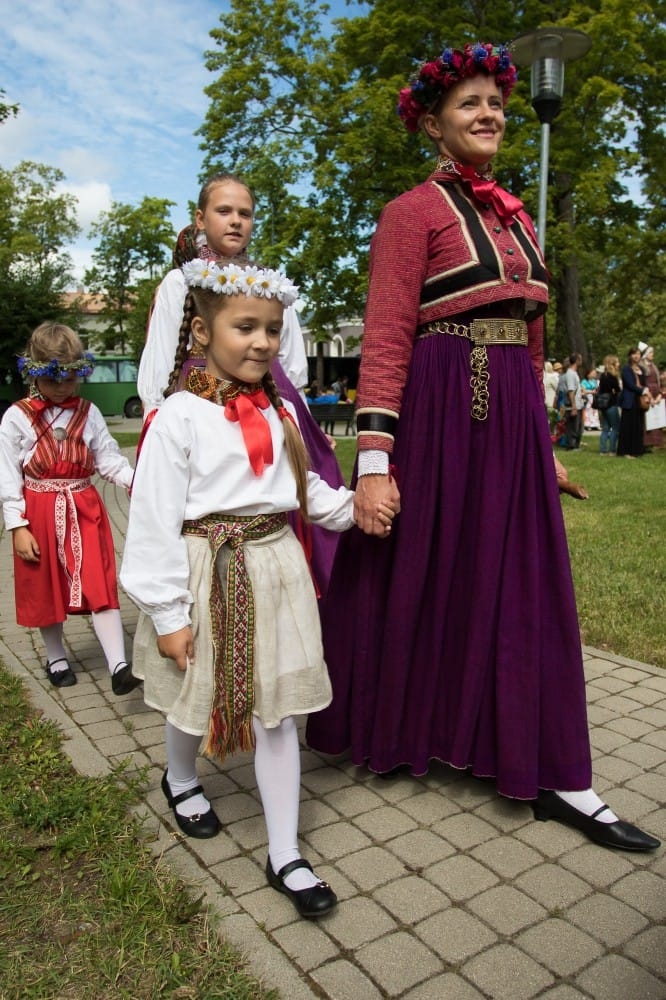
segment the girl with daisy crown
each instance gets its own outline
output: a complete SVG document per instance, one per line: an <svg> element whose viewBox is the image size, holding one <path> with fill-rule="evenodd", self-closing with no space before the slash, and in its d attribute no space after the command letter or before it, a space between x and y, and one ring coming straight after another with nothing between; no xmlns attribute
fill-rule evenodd
<svg viewBox="0 0 666 1000"><path fill-rule="evenodd" d="M135 637L135 669L145 675L145 702L166 714L167 767L161 785L180 830L191 837L213 837L221 825L196 776L196 757L203 737L206 753L221 760L235 751L255 750L255 771L268 831L267 877L270 885L289 897L302 917L319 917L333 909L337 897L300 856L297 837L300 783L300 755L295 716L324 709L332 694L323 654L315 590L303 550L288 523L287 514L300 508L303 517L340 533L352 526L353 494L344 487L334 490L307 468L307 456L291 404L283 404L269 370L279 348L284 310L296 299L297 289L284 275L268 270L195 260L182 267L189 294L182 331L200 347L206 364L186 371L184 389L169 396L157 413L146 436L135 478L120 582L143 613ZM378 533L389 534L394 510L383 504L376 510Z"/></svg>
<svg viewBox="0 0 666 1000"><path fill-rule="evenodd" d="M183 387L183 380L188 368L202 363L201 350L187 335L183 341L181 323L188 290L182 267L186 263L198 260L223 266L234 264L244 267L251 265L246 251L253 229L255 201L252 191L240 177L227 173L217 173L207 179L200 190L194 222L179 233L173 256L173 268L165 277L157 290L138 371L137 386L143 404L146 430L156 410L170 393ZM308 366L300 324L294 305L285 306L279 351L270 368L281 396L294 404L313 468L330 486L337 488L345 483L333 451L334 442L327 437L310 414L303 392L308 382ZM325 596L339 535L314 525L309 531L313 570L320 596ZM174 358L178 369L174 375Z"/></svg>

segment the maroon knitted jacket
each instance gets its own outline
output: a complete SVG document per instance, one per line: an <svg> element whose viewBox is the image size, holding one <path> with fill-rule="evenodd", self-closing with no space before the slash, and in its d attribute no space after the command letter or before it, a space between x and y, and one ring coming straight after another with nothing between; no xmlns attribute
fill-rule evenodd
<svg viewBox="0 0 666 1000"><path fill-rule="evenodd" d="M372 241L370 256L370 282L366 307L360 376L356 400L358 409L398 417L417 327L439 319L471 318L475 310L484 307L483 316L493 315L487 307L498 304L497 316L502 317L512 314L517 306L528 322L529 349L539 380L543 369L543 319L548 300L547 273L530 219L522 210L508 227L502 225L492 206L481 205L457 183L443 182L446 175L435 173L425 182L384 206ZM358 448L392 451L393 435L359 431Z"/></svg>

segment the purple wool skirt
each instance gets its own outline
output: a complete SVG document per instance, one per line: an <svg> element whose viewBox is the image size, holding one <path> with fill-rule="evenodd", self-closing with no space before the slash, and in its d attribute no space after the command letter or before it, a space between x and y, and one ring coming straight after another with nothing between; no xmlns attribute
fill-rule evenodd
<svg viewBox="0 0 666 1000"><path fill-rule="evenodd" d="M542 393L526 347L496 345L488 347L490 408L484 422L470 419L470 342L444 333L416 340L393 452L403 504L389 540L374 539L354 528L340 540L323 614L325 656L334 689L332 706L310 717L306 736L311 747L333 755L351 749L352 762L382 773L404 763L416 774L425 773L432 758L495 780L500 794L521 799L534 799L539 789L578 790L591 786L591 765L580 638L567 544Z"/></svg>
<svg viewBox="0 0 666 1000"><path fill-rule="evenodd" d="M306 403L297 389L292 384L277 360L271 365L271 372L281 396L295 406L300 428L310 459L310 466L327 484L335 489L345 484L339 465L327 437L313 418ZM309 537L311 553L310 559L312 572L319 594L322 598L326 595L339 538L339 534L315 525L304 526L300 523L297 515L290 515L290 522L299 539L304 530Z"/></svg>

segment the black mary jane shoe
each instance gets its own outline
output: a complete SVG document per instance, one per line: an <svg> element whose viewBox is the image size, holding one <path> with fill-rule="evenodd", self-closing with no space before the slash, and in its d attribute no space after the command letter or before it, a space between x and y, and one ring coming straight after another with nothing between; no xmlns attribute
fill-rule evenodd
<svg viewBox="0 0 666 1000"><path fill-rule="evenodd" d="M77 684L77 679L67 660L64 657L46 664L46 672L51 684L58 688L73 686ZM66 662L68 667L64 670L54 671L51 669L54 665L61 662Z"/></svg>
<svg viewBox="0 0 666 1000"><path fill-rule="evenodd" d="M176 796L172 795L167 779L167 770L162 776L161 787L169 806L173 811L177 823L184 834L190 837L201 839L213 838L220 830L222 825L212 807L204 814L196 814L190 817L180 815L176 809L177 805L198 794L203 794L203 787L199 785Z"/></svg>
<svg viewBox="0 0 666 1000"><path fill-rule="evenodd" d="M312 866L304 859L297 859L283 866L277 874L273 871L269 856L266 866L266 874L269 884L278 891L288 896L301 916L307 918L315 918L323 916L332 910L337 904L337 896L328 884L320 880L314 886L300 890L292 890L285 884L284 879L292 872L300 868L305 868L312 872Z"/></svg>
<svg viewBox="0 0 666 1000"><path fill-rule="evenodd" d="M661 842L630 823L620 820L609 823L605 823L596 818L608 807L604 805L589 816L574 808L553 791L540 790L537 800L533 800L532 807L535 819L542 821L553 819L577 829L594 842L602 846L631 851L649 851L657 849Z"/></svg>
<svg viewBox="0 0 666 1000"><path fill-rule="evenodd" d="M136 677L132 672L132 667L131 663L125 663L116 666L111 676L111 682L112 690L115 695L120 696L127 694L143 683L142 679Z"/></svg>

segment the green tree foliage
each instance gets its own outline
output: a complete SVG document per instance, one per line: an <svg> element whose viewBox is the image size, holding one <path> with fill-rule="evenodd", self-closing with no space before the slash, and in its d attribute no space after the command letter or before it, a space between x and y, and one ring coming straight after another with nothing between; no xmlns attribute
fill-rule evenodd
<svg viewBox="0 0 666 1000"><path fill-rule="evenodd" d="M94 266L85 273L84 280L90 291L102 295L105 305L103 316L108 324L102 335L105 349L125 350L129 339L136 345L138 327L145 329L148 313L144 291L137 301L137 290L142 288L142 280L149 280L153 288L167 268L176 233L167 216L174 203L165 199L145 197L137 207L114 202L109 210L91 227L90 236L99 240L92 256Z"/></svg>
<svg viewBox="0 0 666 1000"><path fill-rule="evenodd" d="M75 198L56 189L65 178L59 170L40 164L24 161L11 171L0 170L0 359L0 378L16 377L14 357L23 349L33 329L45 319L64 318L61 295L70 281L71 261L62 248L79 233L75 215Z"/></svg>
<svg viewBox="0 0 666 1000"><path fill-rule="evenodd" d="M357 314L363 306L369 238L384 203L426 177L433 166L433 152L423 137L409 135L396 118L397 93L421 61L440 51L443 43L458 45L477 39L505 41L536 28L556 25L585 31L593 41L589 55L566 66L564 102L551 132L547 258L553 278L549 333L551 352L562 355L575 348L589 356L588 340L597 356L614 345L627 346L641 332L625 326L627 293L658 302L663 294L663 270L653 252L663 234L663 179L666 36L663 0L595 0L591 3L492 0L460 0L443 6L439 0L380 0L348 8L353 16L330 23L326 18L327 7L312 0L234 1L211 34L215 46L205 57L215 79L206 90L211 102L201 132L207 173L219 168L241 173L255 189L259 210L253 256L286 266L308 293L312 328L324 337L342 316ZM529 100L529 71L525 68L508 108L507 138L494 166L502 184L520 195L535 216L538 202L540 126ZM644 202L636 205L625 188L628 169L641 182Z"/></svg>
<svg viewBox="0 0 666 1000"><path fill-rule="evenodd" d="M4 99L6 95L4 89L0 88L0 124L9 118L14 117L18 114L19 108L18 104L7 104Z"/></svg>

